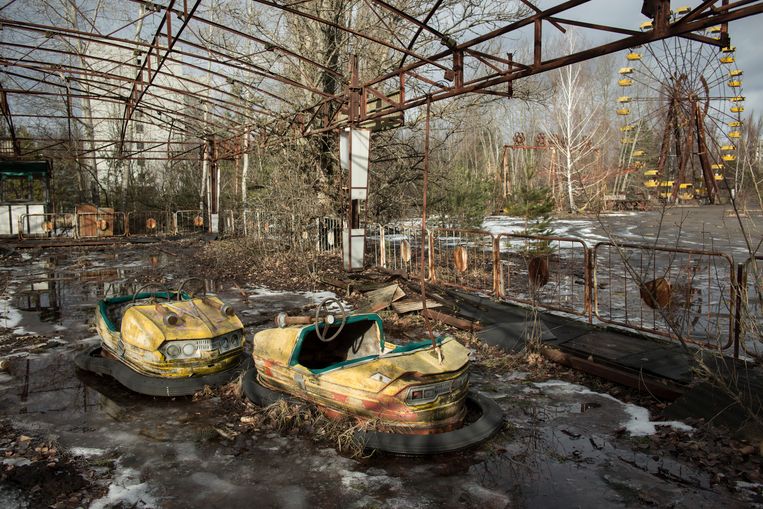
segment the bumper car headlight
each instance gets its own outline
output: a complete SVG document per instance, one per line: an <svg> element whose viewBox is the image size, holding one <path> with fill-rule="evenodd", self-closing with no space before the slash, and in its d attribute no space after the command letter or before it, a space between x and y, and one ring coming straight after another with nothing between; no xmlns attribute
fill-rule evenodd
<svg viewBox="0 0 763 509"><path fill-rule="evenodd" d="M165 352L168 358L175 358L179 356L181 352L181 348L176 345L170 345L166 348Z"/></svg>

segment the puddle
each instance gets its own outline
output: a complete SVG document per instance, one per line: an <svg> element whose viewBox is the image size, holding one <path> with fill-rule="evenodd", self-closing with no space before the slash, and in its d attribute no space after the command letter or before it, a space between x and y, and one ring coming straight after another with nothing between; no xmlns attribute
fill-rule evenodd
<svg viewBox="0 0 763 509"><path fill-rule="evenodd" d="M0 374L0 414L11 419L19 428L57 437L64 449L94 464L104 461L114 462L114 475L105 497L92 502L91 507L239 507L348 507L527 507L592 506L628 507L648 502L679 507L728 504L730 494L712 489L707 478L683 464L638 453L617 432L631 420L645 425L654 423L614 398L577 386L527 383L526 373L474 374L472 384L483 387L506 411L509 429L478 449L440 457L415 459L380 455L360 460L349 459L306 436L286 436L253 432L226 439L216 430L230 421L218 400L158 399L133 394L108 378L77 372L71 359L96 341L90 322L95 302L104 296L134 290L135 283L155 274L174 281L183 278L182 258L158 254L148 248L127 248L122 251L38 254L12 270L12 281L0 311L13 332L22 329L32 340L8 360L7 372ZM272 317L278 312L314 304L333 294L322 292L275 292L267 289L209 282L207 286L233 305L246 323ZM0 506L21 504L0 487ZM248 339L256 329L248 328ZM31 348L41 342L45 348Z"/></svg>

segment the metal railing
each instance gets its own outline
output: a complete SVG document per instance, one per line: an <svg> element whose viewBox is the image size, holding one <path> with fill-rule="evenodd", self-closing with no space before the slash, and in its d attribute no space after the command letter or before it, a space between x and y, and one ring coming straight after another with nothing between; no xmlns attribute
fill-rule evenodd
<svg viewBox="0 0 763 509"><path fill-rule="evenodd" d="M503 299L541 307L545 309L570 313L591 319L590 276L589 249L583 240L574 237L538 236L515 234L501 234L496 237L496 247L498 264L497 283L497 294Z"/></svg>
<svg viewBox="0 0 763 509"><path fill-rule="evenodd" d="M70 239L76 236L76 222L75 214L71 213L46 213L44 214L22 214L18 220L18 235L21 240L28 239L52 239L61 238Z"/></svg>
<svg viewBox="0 0 763 509"><path fill-rule="evenodd" d="M155 210L151 211L132 211L127 214L127 229L128 235L154 236L167 235L171 235L175 233L175 227L173 214L168 211Z"/></svg>
<svg viewBox="0 0 763 509"><path fill-rule="evenodd" d="M205 214L200 210L179 210L174 213L174 221L175 233L177 234L200 233L208 230L208 220Z"/></svg>
<svg viewBox="0 0 763 509"><path fill-rule="evenodd" d="M366 259L368 263L381 268L398 271L404 271L412 275L419 275L421 271L421 260L422 232L420 227L396 224L370 225L366 230ZM432 273L431 248L431 236L428 230L424 238L425 277L430 278Z"/></svg>
<svg viewBox="0 0 763 509"><path fill-rule="evenodd" d="M732 259L723 253L696 250L601 242L594 247L593 297L595 317L601 321L672 338L680 338L706 346L725 349L734 343L734 315L736 276Z"/></svg>
<svg viewBox="0 0 763 509"><path fill-rule="evenodd" d="M317 252L328 253L334 253L338 254L342 252L343 244L342 232L344 223L341 219L333 217L315 218L315 228L316 232L315 239L315 248Z"/></svg>
<svg viewBox="0 0 763 509"><path fill-rule="evenodd" d="M508 301L574 315L587 319L671 338L680 338L709 347L734 350L735 355L742 353L763 361L763 256L752 257L736 268L731 257L723 253L679 248L600 242L590 249L583 240L574 237L538 236L506 233L494 235L487 231L440 227L422 232L420 226L407 224L367 225L365 264L419 276L423 265L425 277L432 282L487 294ZM18 218L19 239L65 239L196 233L208 230L207 218L200 210L181 210L173 213L166 211L109 212L54 214L23 214ZM342 253L343 220L331 217L301 219L289 214L258 210L222 213L225 235L244 236L273 250L289 249L336 254Z"/></svg>
<svg viewBox="0 0 763 509"><path fill-rule="evenodd" d="M495 294L496 290L494 269L495 265L495 237L487 231L469 229L437 228L430 231L430 264L432 268L430 278L433 282L488 294Z"/></svg>
<svg viewBox="0 0 763 509"><path fill-rule="evenodd" d="M759 361L763 359L763 256L749 257L740 267L739 280L740 298L736 301L738 302L736 335L743 352Z"/></svg>

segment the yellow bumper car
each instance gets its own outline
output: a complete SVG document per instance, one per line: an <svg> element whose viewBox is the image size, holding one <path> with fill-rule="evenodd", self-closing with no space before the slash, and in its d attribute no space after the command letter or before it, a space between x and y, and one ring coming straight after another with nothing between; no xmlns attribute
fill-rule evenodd
<svg viewBox="0 0 763 509"><path fill-rule="evenodd" d="M244 375L244 392L254 404L266 406L285 394L315 404L326 414L333 417L349 416L364 421L373 421L388 432L367 432L358 437L369 448L404 454L428 454L454 451L476 444L492 436L503 424L503 412L494 401L469 389L469 351L451 336L400 345L386 341L380 316L373 314L346 315L342 309L341 322L329 314L323 319L316 317L286 317L279 314L278 327L257 332L253 341L254 366ZM480 416L474 422L466 420L467 413ZM328 306L325 300L318 310Z"/></svg>
<svg viewBox="0 0 763 509"><path fill-rule="evenodd" d="M154 396L176 396L191 395L206 385L215 386L226 383L238 374L243 358L244 333L243 325L231 306L212 295L196 296L185 292L184 288L190 280L185 280L174 293L162 288L158 291L144 291L157 284L146 285L134 294L103 299L97 303L95 314L95 324L102 341L99 346L76 357L75 362L80 369L112 377L129 389L139 393Z"/></svg>

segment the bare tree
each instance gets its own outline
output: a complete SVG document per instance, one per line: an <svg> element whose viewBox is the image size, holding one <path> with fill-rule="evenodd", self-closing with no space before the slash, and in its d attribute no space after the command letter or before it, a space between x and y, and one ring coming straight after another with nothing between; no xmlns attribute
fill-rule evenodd
<svg viewBox="0 0 763 509"><path fill-rule="evenodd" d="M559 69L554 76L555 93L551 108L551 123L546 129L548 137L558 156L557 161L562 171L568 212L577 212L576 195L579 187L583 186L582 175L592 162L597 162L596 155L604 135L602 125L601 104L591 101L591 84L586 75L582 64L576 64ZM577 44L575 33L568 33L565 38L567 52L574 52Z"/></svg>

